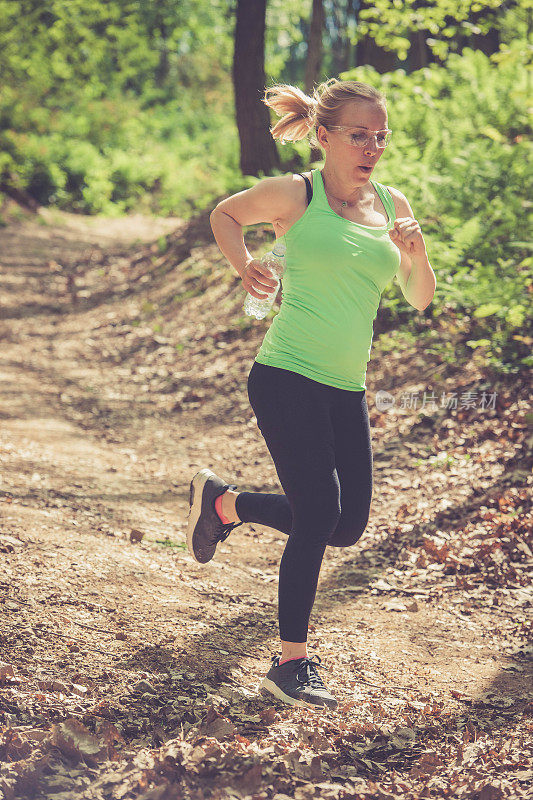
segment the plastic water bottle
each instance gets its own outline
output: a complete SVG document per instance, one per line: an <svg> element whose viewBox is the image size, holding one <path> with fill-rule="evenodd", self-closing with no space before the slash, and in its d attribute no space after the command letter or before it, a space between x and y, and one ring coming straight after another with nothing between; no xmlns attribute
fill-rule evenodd
<svg viewBox="0 0 533 800"><path fill-rule="evenodd" d="M280 284L279 278L281 278L285 270L285 260L286 246L284 242L278 239L272 249L262 256L260 263L268 268L271 272L273 278L276 278L276 284L266 298L261 299L247 293L244 304L245 313L258 319L263 319L274 304Z"/></svg>

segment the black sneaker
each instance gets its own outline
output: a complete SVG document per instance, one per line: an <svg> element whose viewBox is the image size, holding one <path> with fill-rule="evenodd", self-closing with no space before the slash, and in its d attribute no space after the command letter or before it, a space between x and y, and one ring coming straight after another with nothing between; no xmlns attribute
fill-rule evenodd
<svg viewBox="0 0 533 800"><path fill-rule="evenodd" d="M258 687L262 694L269 693L288 704L292 705L316 708L318 706L325 706L332 709L337 707L338 701L330 694L317 672L317 667L321 665L321 659L317 655L318 663L307 657L287 661L279 666L280 656L275 656L272 660L272 665L266 676Z"/></svg>
<svg viewBox="0 0 533 800"><path fill-rule="evenodd" d="M209 469L202 469L191 479L189 500L190 504L187 532L187 544L190 553L197 562L205 563L211 560L215 552L218 542L225 540L233 529L244 523L242 522L224 524L218 515L214 505L216 498L228 489L236 490L238 486L226 483Z"/></svg>

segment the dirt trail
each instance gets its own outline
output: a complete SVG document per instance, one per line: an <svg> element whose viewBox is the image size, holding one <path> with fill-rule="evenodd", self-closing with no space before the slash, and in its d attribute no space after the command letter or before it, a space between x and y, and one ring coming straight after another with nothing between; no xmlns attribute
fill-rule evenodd
<svg viewBox="0 0 533 800"><path fill-rule="evenodd" d="M288 751L326 752L302 739L302 727L316 712L286 709L253 694L277 651L277 571L286 536L271 529L249 524L236 529L207 566L197 565L184 547L189 480L204 465L248 490L282 491L246 400L244 380L255 353L255 342L237 343L234 357L242 383L224 382L224 365L219 371L219 391L205 403L166 402L164 393L152 404L150 384L143 384L142 358L133 371L113 359L113 340L98 337L119 319L126 302L113 296L91 306L83 303L83 288L67 310L57 307L75 284L80 262L127 259L127 247L152 242L179 227L181 221L133 217L111 221L45 211L1 229L0 364L0 450L1 645L5 699L0 702L5 763L28 761L43 732L66 719L77 719L95 734L105 718L118 734L111 760L79 762L74 769L60 746L62 759L28 772L26 791L53 797L113 797L118 784L104 778L139 753L196 730L223 742L209 727L224 696L235 732L247 743L284 740ZM414 412L383 417L371 406L376 477L371 522L360 543L347 550L329 548L323 564L309 641L310 654L319 653L325 666L324 679L341 701L338 713L329 712L330 743L350 727L350 713L379 725L407 726L433 705L448 721L462 746L480 736L521 736L532 708L530 649L524 643L532 601L524 575L529 545L511 557L514 572L498 583L488 571L456 567L470 562L466 532L496 525L502 531L524 513L526 477L521 460L523 399L514 397L496 412L503 430L510 430L511 411L521 437L474 436L468 424L486 431L497 423L466 420L452 463L428 467L428 456L447 450L457 430L445 441L446 412L436 415L443 429L420 429ZM402 762L394 759L375 772L341 749L308 774L294 766L274 785L279 795L307 797L320 782L337 785L337 796L321 789L316 796L361 797ZM205 796L199 794L147 794L153 777L139 783L119 772L126 797ZM519 792L526 787L523 760L503 771ZM241 796L271 797L260 777L241 785ZM414 750L409 775L418 792L440 766L413 774ZM165 712L151 699L167 690L181 705ZM213 773L191 770L197 785L215 792ZM436 751L430 724L416 757ZM21 789L9 768L4 779L6 796ZM161 379L170 377L175 351L162 339L168 355ZM18 735L8 748L5 737L10 729ZM218 423L215 403L226 403ZM232 718L232 690L239 694ZM403 369L398 358L388 369ZM523 770L520 780L506 773ZM483 494L486 512L477 510Z"/></svg>

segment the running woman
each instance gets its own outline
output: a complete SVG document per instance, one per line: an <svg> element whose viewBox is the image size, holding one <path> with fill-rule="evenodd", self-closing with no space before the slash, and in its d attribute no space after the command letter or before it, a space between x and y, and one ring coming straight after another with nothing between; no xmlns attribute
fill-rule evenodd
<svg viewBox="0 0 533 800"><path fill-rule="evenodd" d="M258 688L291 705L337 707L337 702L317 672L322 660L309 658L307 647L308 626L326 546L350 547L360 539L367 525L371 503L373 462L365 383L375 319L383 289L396 275L404 296L413 307L422 311L433 299L436 282L419 224L404 194L369 177L390 139L385 95L364 82L330 79L314 90L312 99L295 86L280 84L266 89L263 102L282 117L270 131L274 139L296 141L313 131L312 144L325 152L324 168L301 174L262 178L251 188L220 201L210 216L216 243L241 277L244 290L263 300L276 284L268 270L246 250L242 227L269 221L277 238L283 237L287 248L281 307L267 331L247 378L248 396L260 430L274 462L284 495L241 491L205 467L191 481L187 539L190 552L200 564L212 559L217 543L226 539L234 528L245 523L259 523L288 535L279 570L278 613L281 649Z"/></svg>

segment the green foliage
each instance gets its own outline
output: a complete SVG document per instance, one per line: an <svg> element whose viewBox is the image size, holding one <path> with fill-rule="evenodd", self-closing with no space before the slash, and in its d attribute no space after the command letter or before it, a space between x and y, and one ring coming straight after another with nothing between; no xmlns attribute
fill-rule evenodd
<svg viewBox="0 0 533 800"><path fill-rule="evenodd" d="M164 547L172 548L176 548L180 550L186 550L187 548L186 543L180 541L176 541L168 538L162 540L158 539L151 540L156 544L158 544Z"/></svg>
<svg viewBox="0 0 533 800"><path fill-rule="evenodd" d="M33 195L39 202L88 213L120 214L133 208L161 213L185 214L202 207L234 180L239 152L233 113L231 93L227 93L227 76L231 63L232 13L228 13L230 0L213 0L203 4L192 0L158 0L157 4L127 0L52 0L45 4L37 0L0 0L0 69L3 77L0 95L0 179Z"/></svg>
<svg viewBox="0 0 533 800"><path fill-rule="evenodd" d="M385 49L396 52L401 60L406 59L410 48L410 34L419 30L429 31L432 35L426 39L428 46L438 59L446 60L453 50L456 38L475 34L487 34L498 22L501 27L503 17L501 0L427 0L422 3L418 0L376 0L359 11L359 23L352 39L354 43L368 36ZM527 22L530 0L522 0L524 2L513 4L518 6L519 19L524 35Z"/></svg>
<svg viewBox="0 0 533 800"><path fill-rule="evenodd" d="M135 209L143 209L163 214L188 215L212 202L213 197L225 193L228 186L237 186L238 142L229 99L217 109L206 107L203 99L192 96L178 103L142 110L136 97L118 94L97 100L80 98L77 104L60 110L40 109L38 128L32 124L32 108L22 106L27 98L21 97L16 106L17 127L0 130L0 177L26 190L42 204L88 213L104 213L113 216ZM0 116L9 116L7 93L0 97Z"/></svg>

